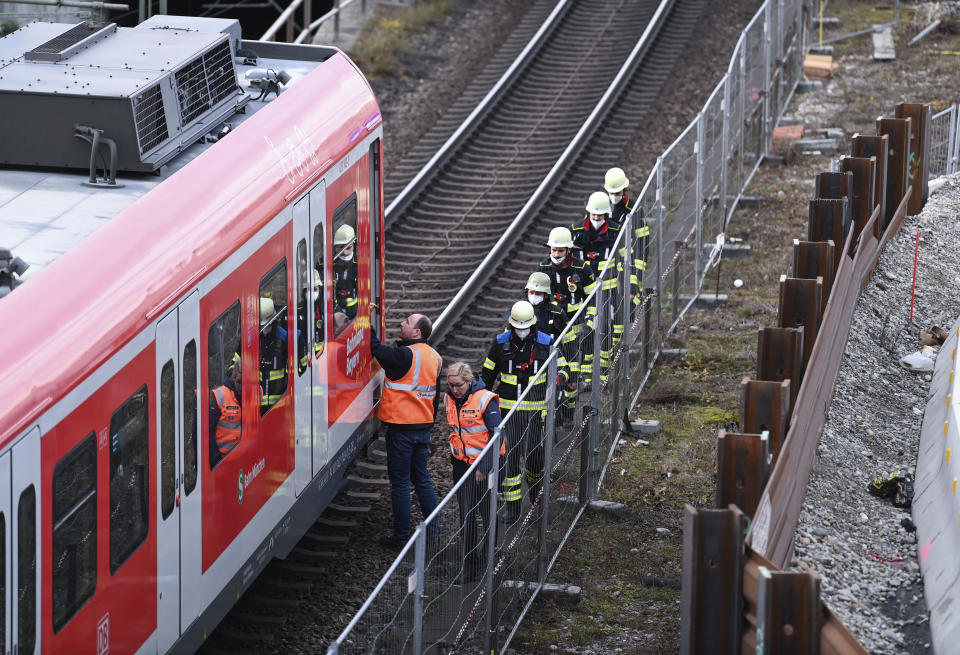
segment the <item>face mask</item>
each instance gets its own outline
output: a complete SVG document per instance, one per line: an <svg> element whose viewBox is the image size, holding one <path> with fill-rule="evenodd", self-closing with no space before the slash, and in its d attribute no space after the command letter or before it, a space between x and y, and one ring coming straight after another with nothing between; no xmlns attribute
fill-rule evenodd
<svg viewBox="0 0 960 655"><path fill-rule="evenodd" d="M320 295L318 291L315 291L310 294L311 301L315 304L318 302Z"/></svg>
<svg viewBox="0 0 960 655"><path fill-rule="evenodd" d="M562 264L565 260L566 256L559 257L555 257L551 255L550 258L553 264L558 265Z"/></svg>
<svg viewBox="0 0 960 655"><path fill-rule="evenodd" d="M530 333L530 329L528 328L522 329L514 328L514 331L517 337L521 340L525 339Z"/></svg>
<svg viewBox="0 0 960 655"><path fill-rule="evenodd" d="M610 193L612 194L608 194L611 204L614 205L618 204L623 198L623 193L618 194L614 194Z"/></svg>
<svg viewBox="0 0 960 655"><path fill-rule="evenodd" d="M351 261L353 254L353 249L349 248L340 255L340 259L343 261Z"/></svg>
<svg viewBox="0 0 960 655"><path fill-rule="evenodd" d="M534 293L528 293L528 300L532 305L536 306L542 303L544 299L544 297Z"/></svg>
<svg viewBox="0 0 960 655"><path fill-rule="evenodd" d="M596 220L591 218L590 221L591 224L595 230L599 230L603 225L605 223L605 219Z"/></svg>

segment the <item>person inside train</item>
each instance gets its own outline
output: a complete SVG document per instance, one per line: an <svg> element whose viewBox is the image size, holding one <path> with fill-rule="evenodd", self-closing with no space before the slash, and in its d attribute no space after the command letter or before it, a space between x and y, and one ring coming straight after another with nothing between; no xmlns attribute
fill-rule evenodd
<svg viewBox="0 0 960 655"><path fill-rule="evenodd" d="M241 417L242 379L239 355L234 354L232 362L228 365L222 385L212 390L209 414L210 436L210 468L214 468L241 440Z"/></svg>
<svg viewBox="0 0 960 655"><path fill-rule="evenodd" d="M308 351L306 331L310 329L314 330L314 355L319 356L322 351L324 342L324 310L322 277L317 269L312 269L312 287L303 293L298 304L298 352L299 366L301 371L306 368ZM312 306L312 310L306 309Z"/></svg>
<svg viewBox="0 0 960 655"><path fill-rule="evenodd" d="M334 311L343 311L351 321L355 318L358 307L358 274L356 254L355 250L356 236L354 228L349 225L345 224L337 228L334 237L334 254L333 272L335 285L334 290Z"/></svg>
<svg viewBox="0 0 960 655"><path fill-rule="evenodd" d="M286 311L276 312L274 301L268 297L260 297L260 359L259 368L261 395L260 402L261 415L265 414L283 395L286 390L287 382L287 331L283 325Z"/></svg>

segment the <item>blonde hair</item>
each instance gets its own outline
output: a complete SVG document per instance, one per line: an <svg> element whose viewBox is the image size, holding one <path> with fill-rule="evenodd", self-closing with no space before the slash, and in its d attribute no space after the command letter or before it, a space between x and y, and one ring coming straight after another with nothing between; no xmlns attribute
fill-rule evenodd
<svg viewBox="0 0 960 655"><path fill-rule="evenodd" d="M471 367L466 363L462 361L459 361L452 364L448 369L447 375L448 377L453 376L459 377L465 380L472 381L473 379L473 373Z"/></svg>

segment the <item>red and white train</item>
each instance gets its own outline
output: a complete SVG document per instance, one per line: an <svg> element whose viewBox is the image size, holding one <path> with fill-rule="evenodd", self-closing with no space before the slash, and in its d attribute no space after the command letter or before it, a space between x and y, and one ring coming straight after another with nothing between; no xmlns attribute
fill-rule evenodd
<svg viewBox="0 0 960 655"><path fill-rule="evenodd" d="M5 653L193 653L271 558L285 555L331 500L347 467L372 431L382 376L370 355L371 324L382 331L383 281L382 119L373 91L356 66L337 49L241 41L236 21L160 16L132 29L33 23L0 40L0 243L32 265L22 284L0 300L0 637ZM212 465L211 393L238 355L242 373L240 442ZM266 296L285 330L283 378L276 402L261 408L261 301ZM345 224L355 232L356 314L335 316L334 234ZM324 289L315 311L309 298L316 268Z"/></svg>

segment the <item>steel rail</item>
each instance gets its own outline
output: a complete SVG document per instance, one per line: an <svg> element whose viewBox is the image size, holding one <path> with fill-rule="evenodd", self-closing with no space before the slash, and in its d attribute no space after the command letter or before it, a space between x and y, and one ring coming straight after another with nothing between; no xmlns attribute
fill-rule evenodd
<svg viewBox="0 0 960 655"><path fill-rule="evenodd" d="M422 192L442 165L475 131L483 120L496 105L512 82L516 79L518 71L526 67L545 42L547 37L556 27L560 18L572 4L571 0L560 0L540 28L529 41L523 50L476 107L432 157L394 199L386 209L384 215L384 224L386 230L397 220L397 216L405 210L417 195Z"/></svg>
<svg viewBox="0 0 960 655"><path fill-rule="evenodd" d="M502 259L532 218L536 214L573 163L623 90L623 82L631 76L662 27L669 10L673 7L675 0L662 0L627 59L581 128L522 209L465 283L433 324L431 343L439 343L489 279Z"/></svg>

